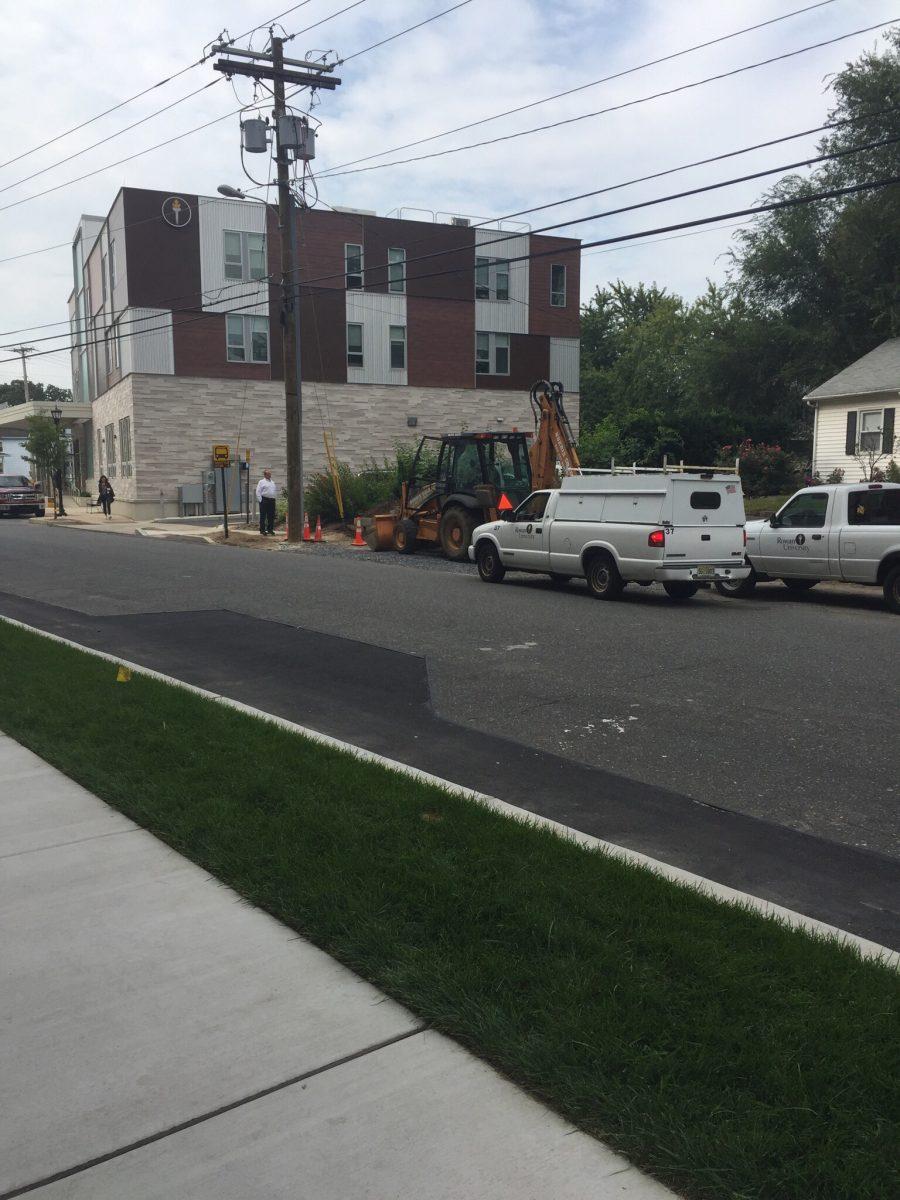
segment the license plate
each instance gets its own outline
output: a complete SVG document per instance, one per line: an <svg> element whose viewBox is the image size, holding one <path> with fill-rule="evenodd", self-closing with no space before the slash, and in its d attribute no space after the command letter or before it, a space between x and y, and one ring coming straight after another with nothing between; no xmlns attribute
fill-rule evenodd
<svg viewBox="0 0 900 1200"><path fill-rule="evenodd" d="M714 576L715 572L715 568L712 566L699 566L696 571L697 577L705 578Z"/></svg>

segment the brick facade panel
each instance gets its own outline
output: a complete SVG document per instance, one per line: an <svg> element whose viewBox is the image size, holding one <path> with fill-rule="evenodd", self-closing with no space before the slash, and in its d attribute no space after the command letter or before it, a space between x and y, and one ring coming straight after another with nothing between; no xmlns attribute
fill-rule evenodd
<svg viewBox="0 0 900 1200"><path fill-rule="evenodd" d="M475 386L474 357L475 350L474 305L458 301L420 298L410 296L407 301L408 378L409 386L463 388Z"/></svg>
<svg viewBox="0 0 900 1200"><path fill-rule="evenodd" d="M269 380L272 376L271 364L229 362L227 358L225 314L192 312L186 313L174 312L173 317L173 343L175 372L176 376L192 376L227 379L232 381L255 380ZM270 359L273 348L270 344Z"/></svg>
<svg viewBox="0 0 900 1200"><path fill-rule="evenodd" d="M531 254L542 255L531 259L529 294L529 333L560 337L580 338L580 244L577 240L531 235ZM551 267L554 263L566 265L566 308L559 308L550 306ZM544 253L553 250L552 254Z"/></svg>

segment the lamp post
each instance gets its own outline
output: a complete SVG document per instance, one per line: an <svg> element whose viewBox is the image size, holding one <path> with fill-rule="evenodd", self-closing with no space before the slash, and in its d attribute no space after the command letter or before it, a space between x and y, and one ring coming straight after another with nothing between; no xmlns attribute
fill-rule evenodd
<svg viewBox="0 0 900 1200"><path fill-rule="evenodd" d="M56 429L57 437L54 453L54 461L53 480L58 499L54 506L54 519L59 516L66 516L63 499L63 480L60 462L61 458L61 444L59 438L60 426L63 414L58 404L51 410L50 415Z"/></svg>

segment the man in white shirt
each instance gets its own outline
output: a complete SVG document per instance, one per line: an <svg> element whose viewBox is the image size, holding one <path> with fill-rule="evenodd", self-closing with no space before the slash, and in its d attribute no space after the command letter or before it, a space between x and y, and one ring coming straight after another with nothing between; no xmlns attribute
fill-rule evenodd
<svg viewBox="0 0 900 1200"><path fill-rule="evenodd" d="M256 496L258 501L260 534L264 536L274 535L274 524L276 509L277 488L271 477L271 469L264 469L263 476L259 481L256 488Z"/></svg>

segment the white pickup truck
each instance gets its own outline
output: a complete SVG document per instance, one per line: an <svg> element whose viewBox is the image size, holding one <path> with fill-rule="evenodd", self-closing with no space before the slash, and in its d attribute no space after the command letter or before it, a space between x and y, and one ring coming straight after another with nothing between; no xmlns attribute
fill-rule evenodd
<svg viewBox="0 0 900 1200"><path fill-rule="evenodd" d="M800 490L770 518L746 523L747 561L752 569L744 580L719 581L716 585L722 595L749 596L759 581L780 580L793 591L805 591L824 579L882 586L886 607L900 614L900 484L876 483L818 485Z"/></svg>
<svg viewBox="0 0 900 1200"><path fill-rule="evenodd" d="M600 599L615 599L629 581L645 586L659 582L672 599L683 600L693 596L702 582L741 582L751 571L744 558L744 508L739 476L713 469L694 472L622 468L606 471L583 471L564 477L560 488L534 492L504 519L483 524L475 528L468 556L477 564L482 581L500 583L508 569L549 574L555 582L584 576L593 595Z"/></svg>

